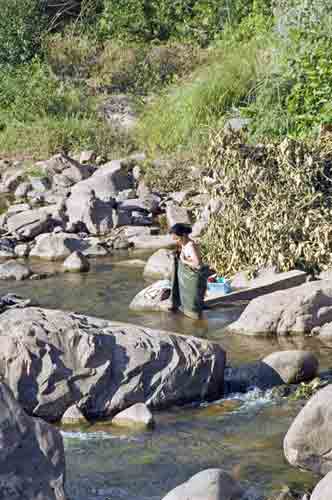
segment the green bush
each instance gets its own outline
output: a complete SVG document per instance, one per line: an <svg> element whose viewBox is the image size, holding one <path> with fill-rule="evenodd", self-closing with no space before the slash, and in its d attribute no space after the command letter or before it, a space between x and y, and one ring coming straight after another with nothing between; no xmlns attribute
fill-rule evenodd
<svg viewBox="0 0 332 500"><path fill-rule="evenodd" d="M92 104L91 100L83 88L71 86L68 84L59 82L54 76L49 67L37 60L32 63L16 67L0 72L0 119L4 122L12 121L23 122L33 122L38 120L47 116L82 116L90 111Z"/></svg>
<svg viewBox="0 0 332 500"><path fill-rule="evenodd" d="M279 138L287 134L297 137L303 137L314 134L321 123L332 123L332 106L330 100L332 89L332 5L326 0L315 0L311 2L304 0L294 0L283 5L284 10L280 11L273 50L273 56L267 76L260 82L255 92L256 102L245 112L253 118L252 131L255 138L270 136Z"/></svg>
<svg viewBox="0 0 332 500"><path fill-rule="evenodd" d="M47 20L42 7L43 3L39 0L0 0L0 65L7 64L21 64L31 59L40 48L42 34Z"/></svg>
<svg viewBox="0 0 332 500"><path fill-rule="evenodd" d="M195 40L202 45L206 45L210 41L218 34L226 23L235 23L250 12L253 0L239 0L232 2L225 0L104 0L104 12L100 20L99 27L102 36L123 37L138 40L169 40L170 38Z"/></svg>

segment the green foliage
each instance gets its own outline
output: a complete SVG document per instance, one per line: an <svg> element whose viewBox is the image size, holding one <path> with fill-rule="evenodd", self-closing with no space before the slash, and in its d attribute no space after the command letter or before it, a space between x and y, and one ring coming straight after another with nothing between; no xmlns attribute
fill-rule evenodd
<svg viewBox="0 0 332 500"><path fill-rule="evenodd" d="M91 108L92 103L84 89L59 82L52 73L49 67L36 59L33 63L24 65L9 69L0 73L0 117L3 123L8 121L29 122L37 121L48 116L70 116L74 115L83 117L87 110Z"/></svg>
<svg viewBox="0 0 332 500"><path fill-rule="evenodd" d="M192 81L175 87L167 94L154 101L148 109L143 117L138 133L140 143L147 145L151 150L160 149L164 151L170 151L180 147L195 145L200 143L210 127L216 125L235 106L245 105L250 94L255 85L260 71L259 50L255 40L249 42L237 44L224 50L219 49L214 52L214 61L199 70Z"/></svg>
<svg viewBox="0 0 332 500"><path fill-rule="evenodd" d="M98 117L96 108L98 103L95 98L89 96L86 86L75 86L65 82L61 82L55 78L49 66L35 59L33 63L22 65L0 73L0 152L9 155L18 153L39 158L53 153L61 147L70 150L80 148L91 148L106 155L115 150L120 151L127 151L132 148L130 139L125 136L118 135Z"/></svg>
<svg viewBox="0 0 332 500"><path fill-rule="evenodd" d="M243 17L249 13L252 5L252 0L239 0L233 3L226 0L104 0L105 9L99 25L100 33L107 37L112 36L128 38L138 40L159 40L180 39L195 40L202 45L206 45L210 41L220 32L225 24L238 22Z"/></svg>
<svg viewBox="0 0 332 500"><path fill-rule="evenodd" d="M223 202L222 214L215 216L209 225L203 241L206 259L217 271L226 276L243 269L254 272L262 267L274 265L282 272L297 268L312 272L327 268L332 265L332 232L331 215L332 185L331 158L317 148L303 143L287 140L279 144L272 144L251 146L244 142L242 136L237 134L224 135L215 131L211 135L207 170L216 180L210 196L220 196Z"/></svg>
<svg viewBox="0 0 332 500"><path fill-rule="evenodd" d="M42 3L40 0L0 0L0 66L6 64L21 64L31 59L40 47L42 34L45 28L46 18L43 14Z"/></svg>
<svg viewBox="0 0 332 500"><path fill-rule="evenodd" d="M332 89L332 5L326 0L315 0L311 3L306 0L295 0L280 7L284 8L279 17L278 34L275 38L270 67L266 77L259 84L255 92L256 102L244 112L253 118L252 129L254 138L260 138L264 136L281 137L288 134L298 137L303 137L314 134L319 124L332 122L332 107L330 101Z"/></svg>

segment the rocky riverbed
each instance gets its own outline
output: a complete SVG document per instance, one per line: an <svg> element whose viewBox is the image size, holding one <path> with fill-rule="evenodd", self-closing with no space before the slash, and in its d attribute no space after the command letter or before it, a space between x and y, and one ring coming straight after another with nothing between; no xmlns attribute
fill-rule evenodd
<svg viewBox="0 0 332 500"><path fill-rule="evenodd" d="M213 213L221 209L220 200L206 200L202 193L157 193L147 187L143 177L144 155L106 162L89 151L75 158L62 154L35 165L34 172L23 163L1 162L1 190L5 207L0 222L0 338L1 414L1 450L6 458L11 445L14 450L0 478L0 497L18 499L64 500L65 496L64 458L60 434L44 421L60 425L67 458L67 494L73 500L179 500L196 498L202 500L308 500L319 477L327 474L311 495L311 500L322 500L330 484L330 350L332 295L330 275L255 299L249 305L237 304L222 311L208 311L203 321L195 322L164 311L163 281L147 288L144 280L168 279L172 268L171 238L161 230L159 214L163 214L169 226L178 221L190 221L196 209L195 238ZM35 467L45 467L44 482L38 479L14 451L19 446L36 458ZM263 286L276 277L274 269L262 270L257 280ZM233 280L233 286L254 287L258 283L238 274ZM38 461L41 453L48 457L41 465ZM306 405L305 398L317 392ZM280 493L283 483L290 487ZM19 472L13 477L11 467Z"/></svg>

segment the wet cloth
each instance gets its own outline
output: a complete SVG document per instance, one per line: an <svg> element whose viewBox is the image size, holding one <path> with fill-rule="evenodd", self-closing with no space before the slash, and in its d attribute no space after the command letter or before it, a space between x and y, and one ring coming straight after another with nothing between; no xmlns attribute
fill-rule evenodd
<svg viewBox="0 0 332 500"><path fill-rule="evenodd" d="M185 315L194 319L200 319L204 305L204 298L207 286L208 270L208 266L203 265L199 269L194 270L182 262L179 258L175 257L172 281L172 300L174 309L180 309Z"/></svg>

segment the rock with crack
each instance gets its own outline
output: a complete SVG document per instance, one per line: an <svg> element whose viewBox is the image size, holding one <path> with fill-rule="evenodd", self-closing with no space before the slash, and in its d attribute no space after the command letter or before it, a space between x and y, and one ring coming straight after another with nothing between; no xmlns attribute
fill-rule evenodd
<svg viewBox="0 0 332 500"><path fill-rule="evenodd" d="M90 190L89 194L85 192L78 195L73 192L68 199L66 205L69 224L73 226L82 225L91 235L101 235L109 233L113 227L113 212L115 205L114 199L109 199L108 201L104 201L97 197L94 191Z"/></svg>
<svg viewBox="0 0 332 500"><path fill-rule="evenodd" d="M11 233L16 235L18 239L22 241L26 240L30 240L41 234L49 231L53 229L53 227L62 223L62 218L58 204L46 207L33 209L22 212L9 217L7 223L8 231Z"/></svg>
<svg viewBox="0 0 332 500"><path fill-rule="evenodd" d="M4 383L0 383L0 485L0 498L10 500L66 500L64 487L65 477L65 462L64 449L61 435L59 431L42 420L29 417L15 400L12 393Z"/></svg>
<svg viewBox="0 0 332 500"><path fill-rule="evenodd" d="M125 324L121 324L96 318L65 312L32 307L22 309L7 310L0 315L0 339L1 343L0 374L5 377L18 400L28 413L52 421L58 421L69 407L76 403L87 419L112 417L119 412L137 403L144 403L152 410L192 401L217 399L222 394L225 359L225 353L219 345L201 339Z"/></svg>
<svg viewBox="0 0 332 500"><path fill-rule="evenodd" d="M285 290L275 292L252 300L238 320L229 327L228 330L248 335L258 335L275 334L279 335L296 334L310 334L314 328L320 327L327 323L332 321L332 282L322 280L308 283Z"/></svg>
<svg viewBox="0 0 332 500"><path fill-rule="evenodd" d="M72 189L71 196L76 198L79 197L83 198L88 195L93 191L98 199L107 202L109 201L111 197L116 197L121 191L134 188L134 183L132 175L125 162L121 160L114 160L98 168L94 174L87 179L77 183Z"/></svg>

